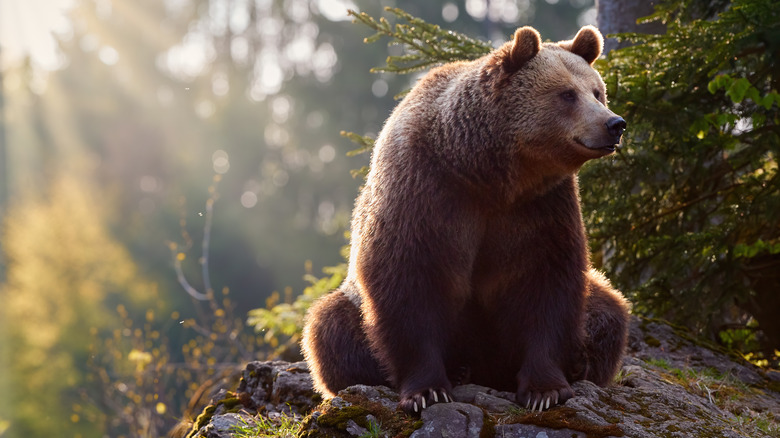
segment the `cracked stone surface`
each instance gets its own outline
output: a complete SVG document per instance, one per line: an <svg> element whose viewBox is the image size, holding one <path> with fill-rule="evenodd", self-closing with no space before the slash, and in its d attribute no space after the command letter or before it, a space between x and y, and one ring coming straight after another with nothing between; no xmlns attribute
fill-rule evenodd
<svg viewBox="0 0 780 438"><path fill-rule="evenodd" d="M658 321L632 317L628 349L621 372L613 385L603 388L586 381L573 383L575 396L562 405L541 413L531 413L515 404L514 394L472 384L452 388L454 402L434 404L423 411L420 417L413 417L397 410L398 395L390 387L357 385L340 392L338 397L324 402L312 389L311 377L304 362L253 362L247 365L235 394L223 390L206 411L211 417L203 417L187 437L225 438L233 436L232 426L241 422L251 422L260 415L270 419L283 414L302 421L301 437L346 437L365 436L371 428L379 427L379 436L410 436L414 438L453 437L556 438L622 436L639 438L738 437L780 437L780 395L777 391L780 372L763 370L693 338L683 330Z"/></svg>

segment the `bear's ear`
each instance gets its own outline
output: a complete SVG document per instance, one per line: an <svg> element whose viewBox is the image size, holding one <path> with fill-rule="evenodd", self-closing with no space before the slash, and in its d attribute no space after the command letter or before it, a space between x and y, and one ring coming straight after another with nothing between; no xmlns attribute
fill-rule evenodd
<svg viewBox="0 0 780 438"><path fill-rule="evenodd" d="M573 40L559 43L559 46L575 54L580 56L592 65L595 60L601 55L604 43L602 35L596 27L588 25L580 29Z"/></svg>
<svg viewBox="0 0 780 438"><path fill-rule="evenodd" d="M510 44L502 55L503 56L502 65L505 72L510 74L516 72L525 64L538 54L541 48L541 39L540 35L534 28L526 26L516 30Z"/></svg>

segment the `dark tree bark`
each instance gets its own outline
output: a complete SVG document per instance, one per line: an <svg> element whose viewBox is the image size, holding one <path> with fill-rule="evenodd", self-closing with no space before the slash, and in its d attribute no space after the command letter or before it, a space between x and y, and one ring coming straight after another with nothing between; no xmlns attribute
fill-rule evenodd
<svg viewBox="0 0 780 438"><path fill-rule="evenodd" d="M653 14L657 1L615 0L596 0L597 14L597 21L599 29L605 36L611 34L626 32L633 32L655 34L659 34L665 32L665 26L659 22L646 23L641 25L637 24L637 19ZM612 50L625 46L627 43L620 44L613 38L606 38L604 52L605 54Z"/></svg>
<svg viewBox="0 0 780 438"><path fill-rule="evenodd" d="M753 315L764 335L760 340L766 357L772 357L774 349L780 349L780 254L773 254L754 257L745 265L744 272L754 291L752 296L747 297L746 309Z"/></svg>

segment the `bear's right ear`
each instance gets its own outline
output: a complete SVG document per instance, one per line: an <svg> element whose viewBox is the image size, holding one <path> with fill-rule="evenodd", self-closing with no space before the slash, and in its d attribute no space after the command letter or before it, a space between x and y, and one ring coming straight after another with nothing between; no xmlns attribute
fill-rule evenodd
<svg viewBox="0 0 780 438"><path fill-rule="evenodd" d="M535 56L539 53L542 44L540 34L534 28L526 26L517 29L513 36L513 41L502 55L502 67L506 73L511 74L517 71Z"/></svg>

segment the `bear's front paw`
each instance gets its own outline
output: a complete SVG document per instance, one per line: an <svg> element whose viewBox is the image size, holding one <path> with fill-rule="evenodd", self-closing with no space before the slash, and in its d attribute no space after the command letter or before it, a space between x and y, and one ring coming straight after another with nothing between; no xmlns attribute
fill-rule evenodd
<svg viewBox="0 0 780 438"><path fill-rule="evenodd" d="M520 381L516 395L516 399L517 403L532 411L538 410L540 412L560 403L561 404L573 396L574 392L565 380L557 384L545 385L533 384L527 379L520 379Z"/></svg>
<svg viewBox="0 0 780 438"><path fill-rule="evenodd" d="M406 395L402 395L399 403L399 407L408 414L417 414L432 404L442 402L449 403L453 401L451 396L446 389L442 388L435 389L429 388L424 390Z"/></svg>

